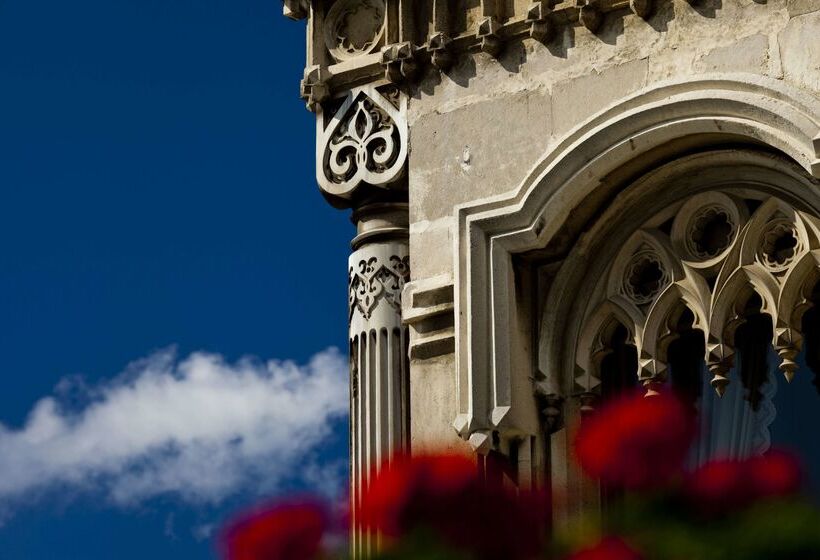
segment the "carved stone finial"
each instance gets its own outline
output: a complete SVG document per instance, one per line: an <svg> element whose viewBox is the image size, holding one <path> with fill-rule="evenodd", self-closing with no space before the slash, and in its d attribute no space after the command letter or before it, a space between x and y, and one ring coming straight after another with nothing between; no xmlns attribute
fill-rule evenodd
<svg viewBox="0 0 820 560"><path fill-rule="evenodd" d="M324 192L331 197L350 201L356 190L365 185L387 189L396 187L404 173L407 156L408 131L405 114L407 101L404 94L399 93L394 103L371 85L351 90L340 107L328 121L322 110L317 115L317 181Z"/></svg>
<svg viewBox="0 0 820 560"><path fill-rule="evenodd" d="M722 397L730 381L727 375L734 364L734 351L728 346L711 337L707 343L707 354L706 358L707 366L712 377L710 383L718 395Z"/></svg>
<svg viewBox="0 0 820 560"><path fill-rule="evenodd" d="M539 0L530 7L527 13L526 21L530 26L530 37L540 42L545 43L549 42L554 35L554 26L549 17L552 10L550 0Z"/></svg>
<svg viewBox="0 0 820 560"><path fill-rule="evenodd" d="M541 400L543 407L541 411L548 434L554 433L563 427L563 408L564 398L554 393L550 393L542 396Z"/></svg>
<svg viewBox="0 0 820 560"><path fill-rule="evenodd" d="M707 363L709 371L712 376L710 383L719 397L723 396L730 381L727 375L733 364L733 360L731 356L725 360Z"/></svg>
<svg viewBox="0 0 820 560"><path fill-rule="evenodd" d="M590 392L585 392L579 395L580 405L580 412L583 418L592 414L596 411L600 398L596 393Z"/></svg>
<svg viewBox="0 0 820 560"><path fill-rule="evenodd" d="M662 386L662 382L658 379L649 379L643 383L646 390L645 397L649 398L659 396Z"/></svg>
<svg viewBox="0 0 820 560"><path fill-rule="evenodd" d="M448 35L442 32L437 32L430 37L429 44L429 49L431 53L431 60L433 65L441 71L446 71L452 66L455 60L454 56L450 48L452 41Z"/></svg>
<svg viewBox="0 0 820 560"><path fill-rule="evenodd" d="M489 54L494 57L498 56L502 49L502 43L498 33L500 25L496 19L492 17L485 17L480 23L478 27L477 37L480 42L479 47L481 51Z"/></svg>
<svg viewBox="0 0 820 560"><path fill-rule="evenodd" d="M600 27L603 21L603 15L598 6L598 0L576 0L576 5L579 9L579 20L583 26L593 33L596 33Z"/></svg>
<svg viewBox="0 0 820 560"><path fill-rule="evenodd" d="M784 376L789 383L794 379L798 366L796 362L796 358L802 347L802 335L794 329L790 328L776 328L775 333L774 346L781 360L779 367Z"/></svg>

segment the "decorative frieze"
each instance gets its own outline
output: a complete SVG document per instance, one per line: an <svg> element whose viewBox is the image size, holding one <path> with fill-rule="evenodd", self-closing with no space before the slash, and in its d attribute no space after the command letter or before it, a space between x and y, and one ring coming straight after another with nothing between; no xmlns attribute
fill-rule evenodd
<svg viewBox="0 0 820 560"><path fill-rule="evenodd" d="M459 57L480 51L499 58L507 42L529 38L545 43L552 41L559 26L582 26L595 35L600 32L606 17L621 17L633 13L642 18L651 18L656 11L655 0L537 0L525 8L496 0L485 0L458 8L449 0L427 0L420 2L405 0L285 0L284 13L293 19L309 17L307 68L322 68L327 77L321 81L306 78L302 93L310 109L315 111L331 93L344 93L364 83L379 83L384 80L395 84L412 82L420 76L425 65L448 71Z"/></svg>
<svg viewBox="0 0 820 560"><path fill-rule="evenodd" d="M350 266L349 273L349 315L351 319L356 312L360 313L364 319L369 319L375 307L384 300L398 312L401 312L401 294L405 284L410 279L409 256L390 255L385 263L376 256L362 258Z"/></svg>

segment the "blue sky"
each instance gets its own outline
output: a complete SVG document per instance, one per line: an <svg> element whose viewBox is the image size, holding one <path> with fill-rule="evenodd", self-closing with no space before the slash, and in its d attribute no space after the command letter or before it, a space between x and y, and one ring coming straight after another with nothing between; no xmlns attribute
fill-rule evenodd
<svg viewBox="0 0 820 560"><path fill-rule="evenodd" d="M283 19L279 0L0 0L0 425L0 550L0 559L211 558L209 530L242 504L295 487L344 479L346 392L341 357L323 350L345 345L346 257L353 232L346 213L331 209L320 197L313 178L313 121L297 94L304 61L304 24ZM285 384L291 397L318 403L312 413L292 422L299 439L258 430L283 411L258 409L251 419L241 419L218 399L242 399L247 392L263 395ZM172 470L182 475L202 450L227 454L191 488L186 481L161 479ZM235 450L236 436L210 433L213 425L252 430L253 449ZM166 418L164 406L172 407L180 417L147 423L139 417ZM155 397L156 386L175 390L167 402ZM205 415L215 417L210 426L197 413L212 405ZM31 443L39 437L58 443L47 446ZM148 435L127 422L156 429ZM302 366L274 363L268 360L292 360ZM120 449L108 449L108 441L119 441ZM267 472L260 464L280 465ZM219 477L220 464L230 471Z"/></svg>

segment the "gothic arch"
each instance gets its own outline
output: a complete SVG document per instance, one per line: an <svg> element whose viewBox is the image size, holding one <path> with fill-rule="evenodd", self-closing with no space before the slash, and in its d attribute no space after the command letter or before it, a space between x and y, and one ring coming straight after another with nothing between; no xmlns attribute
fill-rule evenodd
<svg viewBox="0 0 820 560"><path fill-rule="evenodd" d="M700 80L668 83L651 87L610 106L553 143L522 185L507 194L457 208L456 249L456 359L458 390L458 413L453 427L479 451L487 451L492 431L514 430L507 413L512 408L510 330L515 310L511 279L512 255L545 246L564 227L566 219L591 193L613 188L614 177L650 172L663 162L680 155L732 143L761 147L783 154L791 163L775 155L732 150L714 161L733 168L736 178L746 181L748 187L761 180L770 187L771 194L816 214L820 209L815 178L820 177L820 101L773 79L745 76L705 76ZM565 393L572 389L561 372L573 371L574 354L567 357L561 350L561 338L548 326L567 315L567 308L549 306L543 317L539 349L540 391ZM565 266L583 266L590 256L584 251L594 238L594 227L575 243L580 249L567 257ZM704 153L688 156L691 167L701 169L711 154ZM684 180L677 187L682 192L697 192L698 186ZM565 326L571 337L579 334L582 326L571 321ZM617 201L627 206L632 195L625 194ZM779 181L766 181L767 174Z"/></svg>

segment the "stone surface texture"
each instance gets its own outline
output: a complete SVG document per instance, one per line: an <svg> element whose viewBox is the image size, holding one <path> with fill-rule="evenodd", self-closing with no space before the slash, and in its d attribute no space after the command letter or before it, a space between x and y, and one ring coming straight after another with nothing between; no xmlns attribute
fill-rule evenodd
<svg viewBox="0 0 820 560"><path fill-rule="evenodd" d="M413 451L440 448L506 455L518 470L518 484L551 484L569 497L564 516L581 507L596 507L598 492L578 474L569 457L572 428L600 394L602 358L609 353L613 322L623 325L639 353L638 381L650 386L665 376L667 345L685 308L693 314L693 327L703 332L713 386L721 393L733 351L733 328L744 320L736 309L757 293L773 323L772 337L786 376L794 375L793 357L800 346L799 319L811 304L806 287L820 276L820 0L655 0L649 16L635 14L623 0L601 0L583 17L575 2L400 0L289 0L285 15L307 18L308 60L301 93L317 117L317 175L330 203L361 215L361 208L383 203L404 208L407 216L359 220L358 251L373 251L368 222L394 253L409 256L410 275L393 314L376 324L352 325L351 334L386 328L408 337L406 360L377 370L399 383L409 367L407 392L378 397L409 413L409 426L400 418L384 419L398 431L378 443L379 453L395 442ZM383 29L368 28L342 56L328 44L326 15L331 9L336 30L355 20L342 12L358 5L385 16ZM356 472L364 473L372 464L358 447L353 450ZM703 230L715 224L723 237L705 240ZM353 417L354 442L367 428ZM788 254L773 250L786 242Z"/></svg>

